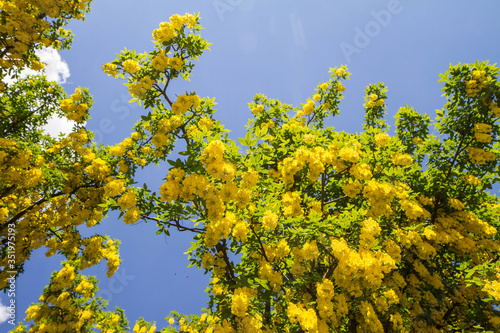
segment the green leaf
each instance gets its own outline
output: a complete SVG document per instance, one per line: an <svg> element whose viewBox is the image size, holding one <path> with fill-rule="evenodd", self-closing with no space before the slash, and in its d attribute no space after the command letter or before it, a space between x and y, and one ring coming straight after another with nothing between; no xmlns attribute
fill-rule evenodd
<svg viewBox="0 0 500 333"><path fill-rule="evenodd" d="M238 138L239 143L244 146L249 146L249 145L246 140L242 138Z"/></svg>

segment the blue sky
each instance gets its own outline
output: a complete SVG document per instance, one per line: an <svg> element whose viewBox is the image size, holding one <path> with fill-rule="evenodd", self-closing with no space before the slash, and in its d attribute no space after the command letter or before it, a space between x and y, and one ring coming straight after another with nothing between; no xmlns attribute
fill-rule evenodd
<svg viewBox="0 0 500 333"><path fill-rule="evenodd" d="M341 105L340 116L335 118L333 123L337 130L356 132L362 130L364 90L368 84L383 81L388 88L388 123L393 124L393 117L398 108L407 104L434 117L435 111L444 105L438 74L446 72L450 63L482 61L498 62L500 22L498 18L500 3L496 0L472 1L447 0L437 1L423 0L341 1L217 0L178 1L162 0L95 0L85 22L74 22L69 25L75 36L72 50L60 53L71 73L64 86L70 94L77 86L89 87L95 101L87 127L96 132L97 139L104 144L116 144L131 133L131 128L142 112L139 106L127 103L130 97L122 81L106 76L100 69L101 65L112 60L124 47L141 52L152 50L152 31L173 14L200 12L203 36L214 45L196 64L190 82L178 81L173 84L173 93L194 90L201 96L215 97L218 110L216 117L232 131L231 138L243 137L246 123L251 114L247 106L256 92L298 106L312 95L317 84L327 80L329 68L346 64L352 74ZM188 260L183 253L188 248L191 234L173 232L171 237L155 236L156 226L152 224L125 225L112 214L98 228L85 231L87 235L95 233L108 234L122 241L121 251L122 265L113 278L106 279L105 263L90 272L101 280L101 295L110 299L110 307L121 306L132 323L142 315L147 320L157 322L157 328L167 325L164 319L172 309L187 314L199 312L209 298L204 294L208 278L194 268L187 268ZM51 273L59 267L59 257L46 258L40 249L26 265L26 273L17 279L19 318L29 305L37 300ZM140 172L139 182L159 187L169 167L161 166ZM9 300L2 294L0 299L4 305ZM0 330L8 325L0 324Z"/></svg>

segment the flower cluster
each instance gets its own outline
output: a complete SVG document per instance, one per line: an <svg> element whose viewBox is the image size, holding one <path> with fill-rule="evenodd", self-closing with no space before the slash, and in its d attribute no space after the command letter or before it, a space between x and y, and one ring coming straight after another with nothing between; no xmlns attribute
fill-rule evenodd
<svg viewBox="0 0 500 333"><path fill-rule="evenodd" d="M63 112L68 120L72 120L78 123L84 122L88 117L88 110L89 108L87 103L81 102L83 95L81 88L75 89L75 93L70 96L72 97L62 100L60 107Z"/></svg>

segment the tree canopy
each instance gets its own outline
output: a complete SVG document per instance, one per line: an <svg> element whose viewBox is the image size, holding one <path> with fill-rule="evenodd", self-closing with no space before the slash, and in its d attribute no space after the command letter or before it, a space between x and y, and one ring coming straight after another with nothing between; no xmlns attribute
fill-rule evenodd
<svg viewBox="0 0 500 333"><path fill-rule="evenodd" d="M67 94L62 87L41 75L24 77L0 86L0 157L1 289L9 291L9 279L20 274L33 251L44 246L48 256L58 253L66 259L53 275L38 302L27 309L25 321L14 328L14 332L284 332L467 332L500 330L500 240L500 200L489 191L499 179L500 86L497 67L486 62L452 65L441 77L446 102L434 120L409 106L401 107L396 116L396 135L391 136L385 119L387 90L382 82L366 87L364 131L352 134L335 130L329 123L339 113L345 82L351 76L346 66L330 68L330 79L317 85L312 95L298 107L259 94L248 104L253 116L248 122L246 137L233 141L217 117L213 99L199 97L193 90L174 97L169 89L177 79L189 80L194 64L211 45L201 36L199 14L174 15L152 32L153 48L143 53L125 49L102 68L105 73L123 81L134 101L147 109L134 126L132 135L113 147L97 144L85 126L92 106L92 94L84 87ZM98 280L81 272L105 259L110 277L120 268L119 241L106 235L81 236L80 227L101 224L109 211L119 211L122 221L131 225L141 220L158 225L158 235L174 229L191 233L194 239L187 251L192 265L210 275L209 302L199 315L170 314L169 327L161 328L143 319L129 324L122 309L107 310L105 300L97 296ZM88 10L90 1L53 0L49 1L0 1L1 79L18 76L23 68L42 69L34 51L42 46L69 47L72 37L62 27L72 18L81 19ZM156 188L135 184L136 171L147 166L170 164L163 183ZM72 133L54 139L42 129L54 113L75 122ZM440 135L430 135L431 124ZM182 158L170 159L174 151Z"/></svg>

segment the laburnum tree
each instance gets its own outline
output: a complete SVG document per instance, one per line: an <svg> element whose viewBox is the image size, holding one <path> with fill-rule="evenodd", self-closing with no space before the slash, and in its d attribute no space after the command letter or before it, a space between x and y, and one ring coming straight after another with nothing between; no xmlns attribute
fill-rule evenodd
<svg viewBox="0 0 500 333"><path fill-rule="evenodd" d="M66 258L59 271L54 272L38 303L27 308L26 324L20 323L13 332L193 332L469 332L500 330L500 245L497 234L500 227L500 200L490 191L499 178L500 87L497 66L482 62L452 66L441 76L446 103L434 122L408 105L398 109L394 136L385 121L387 90L383 84L368 85L364 99L365 121L362 133L339 132L332 127L350 74L345 66L330 69L330 79L319 84L309 100L296 107L257 94L249 106L253 116L249 121L246 136L235 142L215 115L214 99L199 97L193 90L174 97L169 88L177 78L189 79L194 63L210 45L201 35L198 14L174 15L153 31L154 49L146 53L123 50L116 59L102 66L104 73L123 80L134 100L145 107L130 136L114 146L102 146L92 141L93 134L84 128L91 105L91 94L81 87L68 97L60 86L37 75L3 86L1 95L0 180L1 265L2 288L6 290L7 271L23 272L23 264L34 250L45 245L47 256L57 253ZM118 241L106 236L81 237L78 229L99 224L110 210L117 210L127 225L140 220L158 225L158 234L174 229L192 233L194 241L188 250L190 263L210 275L209 302L199 315L170 314L168 327L161 329L143 319L130 326L122 309L106 310L106 301L96 295L98 280L80 271L107 259L109 277L119 268ZM35 49L47 39L57 44L57 24L88 11L88 1L51 1L2 1L2 74L29 65ZM144 166L162 163L171 165L163 183L155 188L135 185L135 171ZM55 139L43 133L43 126L54 113L76 122L73 133ZM17 26L23 9L42 26L25 42ZM430 125L436 126L439 136L430 135ZM170 159L174 152L182 157Z"/></svg>

